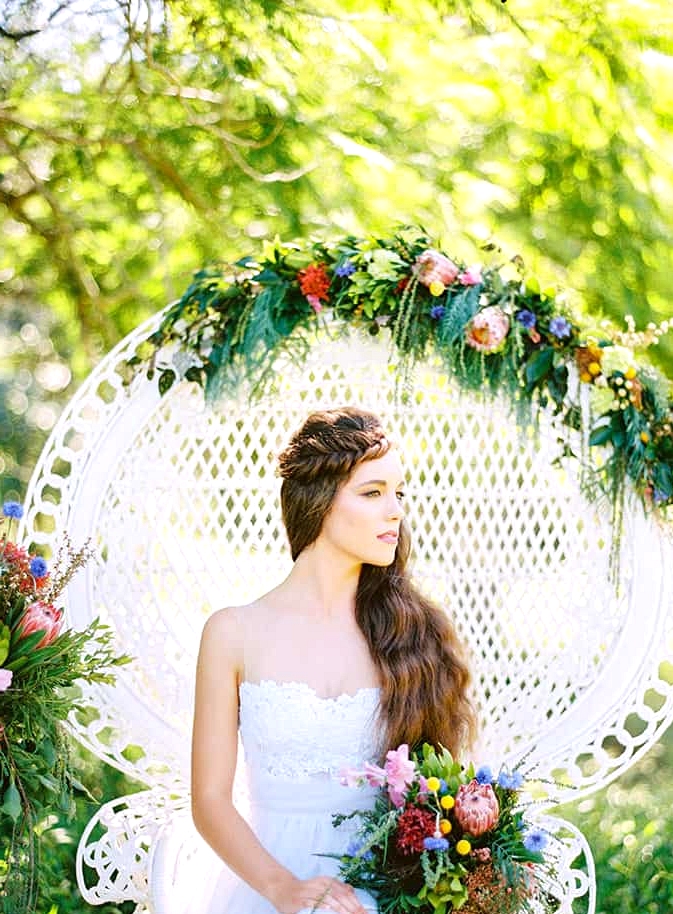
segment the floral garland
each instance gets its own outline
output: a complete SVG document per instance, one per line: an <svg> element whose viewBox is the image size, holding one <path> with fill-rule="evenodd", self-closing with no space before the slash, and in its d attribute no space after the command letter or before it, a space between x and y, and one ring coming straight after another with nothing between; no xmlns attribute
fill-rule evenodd
<svg viewBox="0 0 673 914"><path fill-rule="evenodd" d="M390 239L345 237L332 242L288 243L264 241L260 255L199 271L181 299L168 308L160 326L127 362L127 382L144 366L150 378L156 375L162 395L180 378L201 384L210 403L237 387L243 377L253 381L253 393L272 385L277 356L283 352L299 359L310 346L309 330L323 319L327 309L339 320L377 335L387 328L404 377L425 357L438 354L445 368L464 388L508 396L520 423L530 422L537 408L551 406L569 427L581 431L587 453L577 455L585 471L583 481L589 497L606 492L612 501L616 529L620 528L626 484L629 480L648 509L665 518L673 504L673 400L670 381L648 364L638 362L634 350L648 348L673 326L673 320L637 333L630 317L625 330L602 338L584 330L553 291L541 289L535 277L525 277L521 258L489 266L470 266L439 251L428 236L418 227L402 227ZM583 388L588 394L588 410L581 408Z"/></svg>

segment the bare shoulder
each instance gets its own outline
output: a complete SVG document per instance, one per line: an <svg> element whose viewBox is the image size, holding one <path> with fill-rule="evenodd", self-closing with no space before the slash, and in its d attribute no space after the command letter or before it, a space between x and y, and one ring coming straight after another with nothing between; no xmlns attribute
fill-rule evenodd
<svg viewBox="0 0 673 914"><path fill-rule="evenodd" d="M256 637L256 632L263 629L268 612L263 598L246 605L227 607L213 612L205 622L201 638L201 652L205 653L242 664L246 641Z"/></svg>

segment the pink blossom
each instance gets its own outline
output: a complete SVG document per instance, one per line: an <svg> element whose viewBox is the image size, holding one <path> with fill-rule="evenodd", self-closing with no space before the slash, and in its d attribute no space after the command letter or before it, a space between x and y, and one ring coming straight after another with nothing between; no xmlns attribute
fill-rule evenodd
<svg viewBox="0 0 673 914"><path fill-rule="evenodd" d="M364 777L364 772L359 769L348 767L344 767L339 772L339 778L341 785L349 787L359 787L363 783Z"/></svg>
<svg viewBox="0 0 673 914"><path fill-rule="evenodd" d="M507 314L497 306L488 306L477 313L468 324L465 331L467 344L479 351L486 353L493 353L498 351L503 345L508 333L510 324Z"/></svg>
<svg viewBox="0 0 673 914"><path fill-rule="evenodd" d="M4 668L0 668L0 692L6 691L11 685L13 677L13 672Z"/></svg>
<svg viewBox="0 0 673 914"><path fill-rule="evenodd" d="M311 306L316 313L320 313L322 311L323 307L322 303L317 295L312 294L308 294L306 297Z"/></svg>
<svg viewBox="0 0 673 914"><path fill-rule="evenodd" d="M373 787L379 787L386 783L387 773L385 769L379 766L369 762L366 762L364 768L365 777L368 784Z"/></svg>
<svg viewBox="0 0 673 914"><path fill-rule="evenodd" d="M428 287L435 281L447 286L454 282L460 271L456 264L444 255L434 249L428 249L419 256L416 262L419 282Z"/></svg>
<svg viewBox="0 0 673 914"><path fill-rule="evenodd" d="M409 748L407 744L403 744L396 750L390 750L386 756L385 770L389 796L394 805L398 807L402 806L406 790L413 781L416 775L414 762L409 759Z"/></svg>
<svg viewBox="0 0 673 914"><path fill-rule="evenodd" d="M458 279L461 284L465 286L472 286L481 284L484 281L481 273L481 268L478 266L471 266L459 274Z"/></svg>
<svg viewBox="0 0 673 914"><path fill-rule="evenodd" d="M38 600L29 605L26 609L17 626L19 637L23 638L35 632L43 631L45 636L36 644L36 649L51 644L59 634L62 623L62 612L51 604Z"/></svg>

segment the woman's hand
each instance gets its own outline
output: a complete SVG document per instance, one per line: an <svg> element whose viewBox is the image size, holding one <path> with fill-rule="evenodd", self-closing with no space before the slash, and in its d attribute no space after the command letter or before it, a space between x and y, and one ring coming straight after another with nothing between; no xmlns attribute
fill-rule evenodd
<svg viewBox="0 0 673 914"><path fill-rule="evenodd" d="M337 879L325 876L318 876L307 880L293 879L287 883L270 899L280 914L300 914L300 912L316 910L316 912L330 911L339 914L368 914L358 899L353 888Z"/></svg>

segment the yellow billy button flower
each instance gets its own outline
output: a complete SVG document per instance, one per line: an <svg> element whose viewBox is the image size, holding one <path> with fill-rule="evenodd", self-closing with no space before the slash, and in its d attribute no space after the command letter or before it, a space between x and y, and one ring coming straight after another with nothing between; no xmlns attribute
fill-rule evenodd
<svg viewBox="0 0 673 914"><path fill-rule="evenodd" d="M459 855L465 856L469 854L471 850L471 846L470 842L466 839L462 839L457 842L456 846L456 850Z"/></svg>
<svg viewBox="0 0 673 914"><path fill-rule="evenodd" d="M443 835L449 834L452 830L452 826L451 822L447 819L442 819L439 824L440 830Z"/></svg>
<svg viewBox="0 0 673 914"><path fill-rule="evenodd" d="M631 380L635 378L636 376L636 369L631 366L625 370L624 374L627 379Z"/></svg>
<svg viewBox="0 0 673 914"><path fill-rule="evenodd" d="M447 794L442 796L440 800L440 804L443 809L448 810L452 809L455 805L455 800L453 796Z"/></svg>
<svg viewBox="0 0 673 914"><path fill-rule="evenodd" d="M591 375L596 376L601 373L601 365L597 362L590 362L587 368L588 371Z"/></svg>
<svg viewBox="0 0 673 914"><path fill-rule="evenodd" d="M640 434L640 439L644 444L648 444L650 440L650 436L646 431L642 431Z"/></svg>
<svg viewBox="0 0 673 914"><path fill-rule="evenodd" d="M432 776L427 778L426 785L427 783L427 788L430 792L435 793L438 791L441 785L440 780L436 777Z"/></svg>
<svg viewBox="0 0 673 914"><path fill-rule="evenodd" d="M446 287L445 287L444 283L438 280L432 281L429 286L429 290L431 294L436 297L441 296L444 292Z"/></svg>

